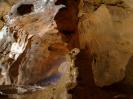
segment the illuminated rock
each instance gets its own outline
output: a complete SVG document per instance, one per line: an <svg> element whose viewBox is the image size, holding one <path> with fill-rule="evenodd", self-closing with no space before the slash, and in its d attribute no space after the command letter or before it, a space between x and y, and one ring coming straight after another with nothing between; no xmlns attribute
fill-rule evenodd
<svg viewBox="0 0 133 99"><path fill-rule="evenodd" d="M21 94L29 91L33 91L37 89L43 89L44 85L49 91L51 85L53 90L54 88L55 90L56 91L48 93L53 97L56 97L56 99L62 99L62 96L63 94L63 96L67 98L67 90L71 88L76 84L77 70L74 66L74 61L76 56L79 52L79 50L77 49L69 50L66 41L65 43L62 39L61 33L57 30L57 25L54 19L55 16L60 8L65 7L64 5L55 5L55 0L46 1L44 0L36 1L38 0L33 0L25 1L23 0L14 5L9 13L6 17L6 23L1 32L1 36L0 43L1 47L0 52L1 50L0 57L0 68L2 69L1 74L3 77L3 79L1 83L3 85L9 85L9 89L11 84L19 86L17 87L13 87L17 90L16 92ZM58 91L62 94L61 97L58 92ZM36 86L40 86L41 87L36 87ZM48 98L46 99L50 99L52 98Z"/></svg>
<svg viewBox="0 0 133 99"><path fill-rule="evenodd" d="M84 48L83 49L87 48L90 50L93 57L92 69L96 85L101 87L106 86L108 86L121 81L126 77L126 68L127 64L133 53L132 48L133 50L132 41L133 36L132 21L132 13L131 8L127 9L124 9L124 5L118 6L117 5L113 6L105 4L101 4L100 6L96 6L96 9L90 9L88 4L87 6L87 1L82 2L82 0L79 6L80 11L79 12L79 17L80 17L78 29L79 31L80 44L80 48Z"/></svg>

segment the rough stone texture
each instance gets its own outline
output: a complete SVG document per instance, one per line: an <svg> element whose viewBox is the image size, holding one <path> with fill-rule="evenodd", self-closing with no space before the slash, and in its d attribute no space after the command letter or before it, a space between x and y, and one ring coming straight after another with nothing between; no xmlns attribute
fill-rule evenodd
<svg viewBox="0 0 133 99"><path fill-rule="evenodd" d="M112 84L123 80L126 74L126 64L127 66L129 60L133 53L132 52L132 40L133 36L132 21L132 8L128 5L129 3L130 2L126 1L121 2L123 3L117 2L114 4L107 3L95 5L95 3L88 3L91 1L87 1L81 0L79 7L80 11L79 12L79 17L80 17L78 29L79 30L80 46L82 48L89 48L94 58L93 59L93 64L92 68L95 82L98 86L102 87L103 86L107 86Z"/></svg>
<svg viewBox="0 0 133 99"><path fill-rule="evenodd" d="M26 90L30 90L29 86L25 89L18 86L26 86L33 85L33 88L30 89L34 91L34 85L47 87L48 87L49 93L47 93L47 96L51 96L50 97L46 99L50 99L54 97L54 99L62 99L63 96L65 99L69 99L67 97L67 92L72 86L76 84L77 70L74 66L74 63L75 57L79 52L78 48L71 51L70 51L67 45L68 44L63 41L61 34L57 29L57 25L54 19L55 16L60 8L64 7L64 5L55 5L55 0L46 2L42 0L33 2L33 0L25 1L23 0L14 5L9 13L6 17L6 23L1 32L3 34L2 38L3 37L0 42L1 47L0 52L1 50L0 56L1 54L0 61L1 75L3 76L3 80L1 80L1 84L10 85L15 84L19 87L16 89L20 89L18 93L22 93L29 92ZM52 88L50 89L49 85L50 86L51 84Z"/></svg>
<svg viewBox="0 0 133 99"><path fill-rule="evenodd" d="M71 91L70 93L74 93L75 98L73 99L95 99L99 98L104 99L109 99L112 97L111 99L118 98L124 98L128 99L129 93L125 94L125 90L123 85L119 89L118 84L116 87L115 85L113 90L118 89L116 90L119 91L115 93L111 88L111 94L109 90L104 90L104 88L100 89L94 85L93 79L93 75L91 75L91 56L92 54L93 58L93 72L95 81L97 85L101 87L110 85L120 81L124 82L124 84L131 85L133 84L132 73L132 0L124 0L124 4L122 1L118 0L84 0L83 5L80 2L79 25L79 29L81 44L81 48L86 48L90 49L86 52L89 52L91 49L91 54L85 53L84 49L78 58L77 63L78 64L81 72L80 71L80 76L78 79L80 84L76 87L75 92ZM61 30L66 33L69 38L68 42L69 41L71 40L71 36L69 36L70 32L74 32L75 30L75 19L76 21L75 16L73 17L73 13L76 13L76 10L74 10L76 2L75 4L71 3L72 0L71 1L67 0L68 1L62 0L57 0L64 3L64 5L66 1L68 5L73 4L70 8L66 8L61 10L61 14L57 15L57 22L59 23L63 20L62 24L57 24L59 25ZM27 97L30 98L34 99L48 97L53 98L53 94L50 93L52 93L56 94L54 90L55 90L53 86L52 87L45 90L36 92L32 94L24 96L23 97L19 96L19 97L23 99ZM16 74L13 74L15 70L12 71L12 79L16 79ZM66 11L72 11L68 14L66 13L65 17L62 17ZM59 46L63 46L59 44L59 45L53 47L55 48L59 48L59 50L61 50ZM38 40L38 36L34 38L31 39L34 41ZM26 21L22 21L15 24L22 23ZM59 91L55 91L59 94L61 90ZM34 19L32 20L31 18L30 22L34 21ZM24 20L29 17L24 17L26 18L22 20ZM57 72L54 68L55 71L51 71L53 72ZM87 31L92 32L86 35L89 32ZM66 46L62 47L66 49ZM72 22L71 26L69 23ZM132 94L130 98L132 99ZM72 42L73 44L73 40L72 38ZM31 43L34 44L35 42ZM24 77L21 78L25 79ZM50 52L52 52L51 49ZM22 80L19 81L22 82ZM41 84L43 84L42 81ZM70 9L73 8L72 10ZM61 18L58 17L60 16ZM124 90L119 90L122 89ZM127 91L129 92L130 90ZM61 91L64 92L66 91Z"/></svg>
<svg viewBox="0 0 133 99"><path fill-rule="evenodd" d="M31 93L32 94L16 95L11 95L11 97L15 97L13 98L19 97L19 99L26 99L24 98L33 99L43 99L45 97L47 99L72 99L72 96L70 94L69 95L67 91L75 87L76 86L77 70L74 66L75 54L76 56L78 52L79 54L79 50L77 49L73 49L68 55L67 57L68 61L70 61L67 63L65 63L61 65L63 66L59 67L59 71L62 73L64 73L64 76L61 77L57 82L58 83L49 86L45 86L43 90L36 91ZM69 65L69 63L69 62L70 62L71 63L73 64ZM31 88L33 91L34 86ZM22 89L25 90L23 87L21 90L22 92ZM28 91L30 89L29 87Z"/></svg>
<svg viewBox="0 0 133 99"><path fill-rule="evenodd" d="M68 94L68 90L69 90L75 87L76 85L77 71L78 73L77 68L75 68L74 62L76 57L74 56L76 55L80 52L79 51L78 49L74 49L72 50L68 53L66 57L68 61L63 63L58 69L59 72L63 74L63 75L57 82L55 77L58 75L56 74L55 73L53 77L49 79L45 79L45 80L40 82L36 85L33 86L28 85L27 87L27 85L19 86L10 85L2 86L4 85L0 86L0 88L1 92L5 95L9 95L10 98L14 98L25 99L25 98L32 99L43 99L45 97L47 99L52 99L50 98L57 99L64 99L62 98L68 99L72 99L72 98L71 94ZM39 86L36 86L38 85L39 83ZM52 84L49 83L54 83ZM55 79L52 79L53 78Z"/></svg>
<svg viewBox="0 0 133 99"><path fill-rule="evenodd" d="M4 25L4 22L0 20L0 28L1 30Z"/></svg>
<svg viewBox="0 0 133 99"><path fill-rule="evenodd" d="M0 16L2 16L6 14L7 14L7 11L8 13L10 9L10 5L6 2L2 1L0 3Z"/></svg>
<svg viewBox="0 0 133 99"><path fill-rule="evenodd" d="M17 1L20 1L18 0L7 0L5 1L11 5L15 4Z"/></svg>
<svg viewBox="0 0 133 99"><path fill-rule="evenodd" d="M86 1L93 4L103 4L101 3L108 4L115 4L119 2L122 2L122 0L88 0L90 1Z"/></svg>
<svg viewBox="0 0 133 99"><path fill-rule="evenodd" d="M0 2L0 30L3 26L4 21L4 17L10 10L10 6L7 2L1 1Z"/></svg>

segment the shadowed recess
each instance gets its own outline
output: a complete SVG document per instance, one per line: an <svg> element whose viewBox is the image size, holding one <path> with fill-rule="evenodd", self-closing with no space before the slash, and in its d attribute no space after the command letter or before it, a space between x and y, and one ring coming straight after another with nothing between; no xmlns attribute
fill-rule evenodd
<svg viewBox="0 0 133 99"><path fill-rule="evenodd" d="M17 14L20 15L24 15L32 12L34 7L33 8L33 4L21 4L17 9Z"/></svg>

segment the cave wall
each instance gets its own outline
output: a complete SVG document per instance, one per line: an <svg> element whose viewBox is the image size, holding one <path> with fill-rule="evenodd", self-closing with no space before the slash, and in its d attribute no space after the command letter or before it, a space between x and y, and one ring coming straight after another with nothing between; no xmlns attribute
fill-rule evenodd
<svg viewBox="0 0 133 99"><path fill-rule="evenodd" d="M78 28L80 44L80 48L83 49L89 49L91 53L93 56L92 70L94 77L94 78L96 85L103 87L104 86L108 86L110 85L124 80L127 75L126 71L129 60L132 56L133 43L132 42L133 33L133 29L131 28L133 23L132 18L133 13L131 4L132 5L133 4L131 0L82 0L80 1L79 10L79 21ZM128 74L129 77L133 74ZM129 68L132 69L132 68L133 67ZM130 83L131 85L131 80Z"/></svg>
<svg viewBox="0 0 133 99"><path fill-rule="evenodd" d="M133 22L133 1L131 0L76 0L59 0L55 3L58 4L62 4L66 5L66 7L60 10L58 14L56 15L55 20L57 24L57 27L62 35L63 39L67 42L70 49L74 47L79 47L82 51L80 55L78 56L78 60L77 65L81 63L78 62L83 61L85 64L78 65L79 71L83 68L82 73L78 74L83 77L84 80L89 78L90 75L93 81L93 78L95 82L92 81L91 83L95 83L96 85L101 87L105 86L109 86L115 83L121 82L127 85L133 85L132 72L132 66L133 42L132 44L133 32L132 26ZM4 16L4 15L8 13L11 7L15 0L6 0L6 2L2 1L1 0L0 7L0 28L2 27L5 21ZM87 58L80 58L85 56L85 54ZM87 78L83 76L88 75L88 77ZM84 75L83 69L86 73ZM88 86L90 82L87 80L88 84ZM82 53L86 53L82 55L81 56ZM81 66L85 66L83 67L81 69ZM90 69L85 69L85 68L89 68Z"/></svg>
<svg viewBox="0 0 133 99"><path fill-rule="evenodd" d="M55 0L49 1L39 0L31 0L27 1L23 0L19 1L12 6L9 12L5 12L2 16L2 20L5 24L1 31L2 36L0 40L0 61L1 85L0 90L5 93L1 93L5 95L13 94L17 95L18 94L23 94L31 91L32 92L39 90L47 89L51 92L47 93L47 90L44 90L44 95L46 93L48 97L47 99L52 99L50 98L58 99L62 99L62 97L67 98L72 96L66 91L76 86L76 80L78 72L74 62L77 54L79 53L79 49L73 47L69 48L69 42L64 41L63 36L67 35L65 31L69 31L73 34L76 30L77 16L75 20L70 16L77 14L77 9L73 11L69 11L72 6L70 6L70 0L67 4L65 12L57 12L65 6L61 5L57 2L58 5L55 5ZM69 30L67 21L72 21L73 27ZM60 14L66 18L62 20ZM65 25L63 20L67 20ZM40 97L41 93L35 97ZM12 94L12 90L15 90ZM24 97L30 97L30 95ZM68 17L66 13L69 14ZM57 13L59 14L56 16ZM55 15L57 18L56 20ZM7 90L12 89L9 91Z"/></svg>

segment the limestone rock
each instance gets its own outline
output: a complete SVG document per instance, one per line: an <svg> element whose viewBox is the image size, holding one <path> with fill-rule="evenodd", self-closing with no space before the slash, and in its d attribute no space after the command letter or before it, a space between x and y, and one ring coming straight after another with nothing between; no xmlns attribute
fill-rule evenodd
<svg viewBox="0 0 133 99"><path fill-rule="evenodd" d="M10 11L10 5L7 3L3 1L1 1L0 4L0 13L1 15L4 14L8 14L6 13Z"/></svg>
<svg viewBox="0 0 133 99"><path fill-rule="evenodd" d="M5 1L11 5L15 4L18 0L7 0Z"/></svg>
<svg viewBox="0 0 133 99"><path fill-rule="evenodd" d="M94 5L97 4L95 5L99 4L97 5L102 4L104 4L102 3L107 4L114 4L122 2L122 0L85 0L86 1L82 0L80 0L86 2L87 1L87 2L92 4Z"/></svg>
<svg viewBox="0 0 133 99"><path fill-rule="evenodd" d="M0 28L1 30L4 25L3 21L0 20Z"/></svg>
<svg viewBox="0 0 133 99"><path fill-rule="evenodd" d="M132 40L131 38L133 37L132 26L132 11L128 10L130 9L125 9L120 7L115 10L116 12L118 9L122 12L116 13L112 13L112 8L111 10L110 5L102 5L95 10L91 10L88 8L84 6L87 4L82 4L85 2L81 2L80 7L80 16L79 24L78 28L80 37L80 47L83 48L89 48L94 58L94 60L92 66L92 67L94 78L96 85L101 86L99 87L111 85L112 84L123 80L125 76L126 69L126 65L127 65L129 60L132 55ZM116 7L111 7L116 9L117 5ZM130 23L129 21L130 19Z"/></svg>
<svg viewBox="0 0 133 99"><path fill-rule="evenodd" d="M72 51L68 48L67 43L63 41L61 34L57 29L57 25L54 19L57 12L65 5L55 5L56 0L48 0L47 2L43 0L31 0L27 1L23 0L14 5L11 9L11 10L6 17L6 21L5 25L1 31L2 37L1 35L0 44L1 45L0 52L0 62L1 74L3 77L4 81L1 82L2 85L9 85L7 89L11 87L12 83L14 85L16 92L22 94L27 92L34 91L37 89L43 89L45 85L49 91L51 92L46 95L51 97L46 99L50 99L54 97L54 99L62 99L62 97L66 97L67 98L68 93L66 92L76 84L77 70L74 65L75 56L79 53L79 49L73 49Z"/></svg>

